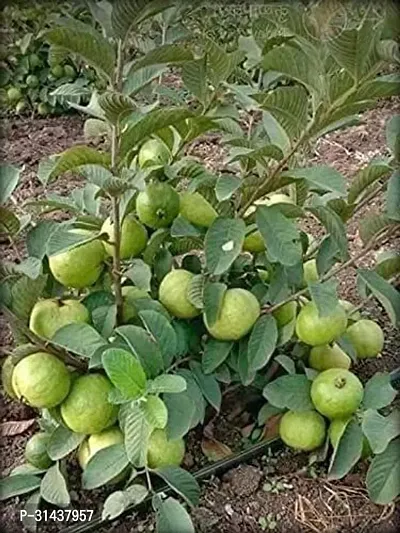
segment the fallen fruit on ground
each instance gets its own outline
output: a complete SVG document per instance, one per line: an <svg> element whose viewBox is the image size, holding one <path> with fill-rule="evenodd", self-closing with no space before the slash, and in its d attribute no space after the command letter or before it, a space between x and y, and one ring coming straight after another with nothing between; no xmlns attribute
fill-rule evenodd
<svg viewBox="0 0 400 533"><path fill-rule="evenodd" d="M116 422L118 411L118 406L111 404L108 400L108 396L113 387L111 383L104 375L98 373L94 373L78 377L74 382L71 387L70 393L62 404L60 410L64 422L73 432L88 434L98 433L111 426Z"/></svg>
<svg viewBox="0 0 400 533"><path fill-rule="evenodd" d="M121 430L117 427L112 427L99 433L93 434L91 435L81 443L78 449L78 460L82 469L85 469L88 462L97 452L108 447L116 444L120 444L124 442L124 436Z"/></svg>
<svg viewBox="0 0 400 533"><path fill-rule="evenodd" d="M219 215L214 208L200 193L196 192L192 193L185 192L180 194L180 214L187 220L193 224L203 227L209 227Z"/></svg>
<svg viewBox="0 0 400 533"><path fill-rule="evenodd" d="M190 301L188 297L188 290L194 274L184 269L175 269L168 273L163 279L159 288L159 300L171 314L179 318L192 318L199 315L202 312L194 306Z"/></svg>
<svg viewBox="0 0 400 533"><path fill-rule="evenodd" d="M314 450L322 445L325 439L326 430L324 418L320 414L312 410L307 411L289 411L285 413L281 419L279 427L279 433L280 437L285 444L290 447L297 450L308 451Z"/></svg>
<svg viewBox="0 0 400 533"><path fill-rule="evenodd" d="M29 327L34 333L44 338L51 339L57 330L66 325L73 323L88 323L90 320L90 315L88 310L83 304L76 300L45 299L37 302L33 308L30 317Z"/></svg>
<svg viewBox="0 0 400 533"><path fill-rule="evenodd" d="M332 368L320 373L314 380L311 387L311 399L316 409L322 414L330 419L350 417L359 407L363 398L363 385L357 376L345 369Z"/></svg>
<svg viewBox="0 0 400 533"><path fill-rule="evenodd" d="M70 374L65 364L55 356L44 352L38 352L24 358L15 366L12 377L12 387L19 399L24 399L27 403L33 407L42 408L49 408L54 407L62 402L68 394L70 387Z"/></svg>
<svg viewBox="0 0 400 533"><path fill-rule="evenodd" d="M168 227L179 214L180 204L179 194L171 186L166 183L150 183L145 190L138 194L136 202L136 209L139 220L148 227L155 229L164 227Z"/></svg>
<svg viewBox="0 0 400 533"><path fill-rule="evenodd" d="M302 307L297 317L296 326L296 334L301 341L312 346L322 345L330 343L342 335L346 329L347 321L346 313L342 306L338 305L329 316L320 317L317 306L312 301Z"/></svg>
<svg viewBox="0 0 400 533"><path fill-rule="evenodd" d="M356 322L347 328L346 335L355 349L357 357L361 359L364 358L373 358L378 356L383 349L384 343L384 335L382 330L378 324L371 320L364 319Z"/></svg>
<svg viewBox="0 0 400 533"><path fill-rule="evenodd" d="M282 327L289 323L296 317L297 307L297 301L292 301L285 304L272 313L277 322L278 327Z"/></svg>
<svg viewBox="0 0 400 533"><path fill-rule="evenodd" d="M43 432L39 432L32 436L28 441L26 445L24 454L26 459L28 463L39 469L46 469L50 467L53 462L49 456L47 452L47 446L49 442L50 438L49 434Z"/></svg>
<svg viewBox="0 0 400 533"><path fill-rule="evenodd" d="M151 139L146 142L142 146L139 151L138 158L138 163L141 168L145 168L151 166L160 165L164 165L168 163L170 158L170 153L166 145L161 141L157 139Z"/></svg>
<svg viewBox="0 0 400 533"><path fill-rule="evenodd" d="M147 463L149 467L154 469L169 466L178 466L182 463L185 453L185 443L182 438L171 440L167 439L167 434L165 429L156 429L151 434L149 440L147 456Z"/></svg>
<svg viewBox="0 0 400 533"><path fill-rule="evenodd" d="M243 243L243 250L254 253L260 253L266 250L266 245L264 240L259 230L256 230L246 236Z"/></svg>
<svg viewBox="0 0 400 533"><path fill-rule="evenodd" d="M310 259L303 264L303 282L306 287L310 282L315 282L319 280L319 276L317 268L317 264L315 259Z"/></svg>
<svg viewBox="0 0 400 533"><path fill-rule="evenodd" d="M138 222L133 214L128 214L124 219L121 226L120 239L120 259L127 259L131 257L137 257L143 251L146 246L148 237L147 232L144 226ZM114 245L112 243L114 239L114 226L110 217L104 222L101 231L103 233L107 233L110 243L103 241L103 244L107 255L112 257L114 254Z"/></svg>
<svg viewBox="0 0 400 533"><path fill-rule="evenodd" d="M79 289L88 287L95 283L99 278L104 266L103 262L105 255L103 244L100 240L94 240L69 250L49 257L49 263L50 269L55 279L65 286ZM75 230L72 232L84 235L91 236L91 232L84 230Z"/></svg>
<svg viewBox="0 0 400 533"><path fill-rule="evenodd" d="M349 369L351 365L351 358L336 344L331 345L333 346L327 345L315 346L311 349L309 357L309 366L315 370L322 371L332 368L340 368Z"/></svg>
<svg viewBox="0 0 400 533"><path fill-rule="evenodd" d="M247 334L251 329L260 315L260 306L258 301L252 293L242 288L229 289L225 292L218 317L215 323L211 325L208 325L206 315L204 315L204 322L210 334L215 338L219 340L238 340Z"/></svg>
<svg viewBox="0 0 400 533"><path fill-rule="evenodd" d="M335 448L339 440L344 432L347 425L351 418L346 418L342 419L340 418L338 419L334 419L330 424L328 432L329 437L332 447ZM363 440L362 453L362 457L365 458L371 455L372 451L367 438L364 435Z"/></svg>
<svg viewBox="0 0 400 533"><path fill-rule="evenodd" d="M123 286L121 290L123 299L123 308L122 319L124 323L125 323L137 317L138 316L137 309L135 305L135 300L146 298L150 298L149 294L145 291L136 287L132 286Z"/></svg>

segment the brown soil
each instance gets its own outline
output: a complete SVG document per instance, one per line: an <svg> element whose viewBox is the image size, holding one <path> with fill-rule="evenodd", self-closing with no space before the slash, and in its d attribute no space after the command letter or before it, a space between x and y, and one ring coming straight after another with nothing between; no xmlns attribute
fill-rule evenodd
<svg viewBox="0 0 400 533"><path fill-rule="evenodd" d="M362 463L349 475L339 482L329 483L323 476L325 466L320 464L308 465L308 456L283 450L274 456L265 457L234 469L219 477L213 477L202 484L201 504L192 512L197 532L230 533L257 533L263 531L275 531L281 533L304 533L308 532L335 533L352 531L356 533L393 533L400 530L400 509L394 505L384 507L375 505L368 500L363 482L367 465ZM78 117L10 121L4 129L1 154L6 161L25 165L22 183L15 194L17 207L24 200L41 197L44 191L35 174L39 160L45 156L82 142L82 120ZM367 113L363 125L351 128L344 133L335 133L320 142L313 156L313 161L333 165L350 180L356 169L373 155L384 155L384 124L389 117L399 110L399 102L391 101ZM386 341L382 359L357 363L356 369L364 381L377 371L390 371L400 366L400 339L377 303L369 303L366 312L384 328ZM230 401L225 404L222 412L213 422L214 436L235 451L242 447L241 429L248 423L248 418ZM105 495L110 489L85 492L80 489L78 467L73 459L68 466L74 507L99 511ZM2 475L7 475L12 467L23 462L23 450L26 441L33 432L33 427L23 434L2 438L1 467ZM153 532L154 524L150 515L140 514L119 519L112 524L101 529L101 533ZM224 150L214 136L195 143L191 151L211 168L220 169L224 164ZM19 518L19 509L23 508L24 498L17 498L2 505L1 531L23 531ZM199 427L188 438L188 453L185 460L186 466L196 471L208 461L202 453L200 443L203 431ZM8 399L1 398L3 421L31 419L34 414L32 410ZM354 272L347 271L340 279L340 292L342 297L357 302L358 297L354 283ZM49 187L61 194L68 194L79 182L68 177ZM351 252L356 252L361 245L357 232L358 219L365 214L367 207L350 227ZM12 340L5 323L0 322L0 341L5 353ZM41 524L39 530L48 533L62 530L62 526L49 522ZM4 247L3 257L15 259L15 249ZM379 197L368 206L368 211L375 211L382 203ZM23 242L17 244L18 252L24 254ZM391 242L390 247L399 247L399 242ZM372 258L368 258L357 266L369 263ZM312 226L313 232L318 233L318 227ZM229 416L234 409L238 416Z"/></svg>

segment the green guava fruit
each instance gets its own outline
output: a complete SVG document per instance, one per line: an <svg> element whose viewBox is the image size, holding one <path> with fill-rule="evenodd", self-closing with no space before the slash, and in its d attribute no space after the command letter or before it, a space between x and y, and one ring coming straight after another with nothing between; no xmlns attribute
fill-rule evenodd
<svg viewBox="0 0 400 533"><path fill-rule="evenodd" d="M2 364L1 371L1 375L2 387L5 392L9 397L14 399L18 399L18 398L13 388L12 383L12 377L15 366L15 364L12 356L7 356L4 360Z"/></svg>
<svg viewBox="0 0 400 533"><path fill-rule="evenodd" d="M83 471L86 467L88 462L95 454L101 450L116 444L122 444L124 441L124 435L118 427L115 426L98 433L91 435L81 443L78 449L78 461ZM127 468L108 482L110 485L118 483L124 479L127 473Z"/></svg>
<svg viewBox="0 0 400 533"><path fill-rule="evenodd" d="M15 366L12 377L12 386L16 394L19 399L23 398L27 403L33 407L42 408L49 408L54 407L62 402L66 397L70 389L70 374L64 363L59 359L53 355L43 352L38 352L24 358Z"/></svg>
<svg viewBox="0 0 400 533"><path fill-rule="evenodd" d="M44 432L40 432L35 434L27 441L24 454L26 459L28 463L39 469L47 469L52 465L53 461L49 456L47 452L47 447L50 439L50 435Z"/></svg>
<svg viewBox="0 0 400 533"><path fill-rule="evenodd" d="M51 73L54 78L58 79L63 77L66 74L62 65L54 65L51 69Z"/></svg>
<svg viewBox="0 0 400 533"><path fill-rule="evenodd" d="M247 334L251 329L257 320L260 314L260 304L254 295L250 292L241 288L233 288L226 291L224 295L218 318L213 325L208 325L205 313L204 316L204 322L207 329L212 336L219 340L238 340Z"/></svg>
<svg viewBox="0 0 400 533"><path fill-rule="evenodd" d="M331 346L327 344L328 345L315 346L311 349L309 357L309 366L315 370L322 371L332 368L340 368L349 369L351 365L351 359L336 343Z"/></svg>
<svg viewBox="0 0 400 533"><path fill-rule="evenodd" d="M330 419L350 417L359 407L363 398L363 386L358 377L346 369L340 368L331 368L320 373L314 380L311 387L311 399L316 409L322 414Z"/></svg>
<svg viewBox="0 0 400 533"><path fill-rule="evenodd" d="M383 349L384 343L384 335L382 330L378 324L371 320L362 319L349 326L346 332L348 338L355 349L357 357L361 359L366 358L373 358L378 356Z"/></svg>
<svg viewBox="0 0 400 533"><path fill-rule="evenodd" d="M57 330L68 324L75 323L89 323L90 319L90 315L88 310L83 304L76 300L70 300L46 299L37 302L33 308L30 317L29 327L34 333L44 338L51 339Z"/></svg>
<svg viewBox="0 0 400 533"><path fill-rule="evenodd" d="M26 110L27 105L25 101L24 100L20 100L17 104L15 108L16 113L21 113Z"/></svg>
<svg viewBox="0 0 400 533"><path fill-rule="evenodd" d="M20 90L19 89L15 87L12 87L8 89L7 94L7 98L10 103L15 103L22 99L22 94Z"/></svg>
<svg viewBox="0 0 400 533"><path fill-rule="evenodd" d="M39 66L41 62L41 61L38 55L34 53L33 53L29 55L29 65L32 70Z"/></svg>
<svg viewBox="0 0 400 533"><path fill-rule="evenodd" d="M138 194L136 202L136 210L140 222L153 229L168 227L179 214L180 204L179 194L171 186L166 183L150 183L145 190Z"/></svg>
<svg viewBox="0 0 400 533"><path fill-rule="evenodd" d="M105 253L103 245L100 240L94 240L62 253L48 257L50 269L55 279L65 286L79 289L87 287L95 283L100 276L103 269L103 261L105 257ZM90 236L91 232L84 230L74 230L75 233L86 234Z"/></svg>
<svg viewBox="0 0 400 533"><path fill-rule="evenodd" d="M159 288L159 300L171 314L179 318L192 318L199 315L202 312L194 306L189 300L187 295L190 283L194 277L193 273L183 269L175 269L168 273L163 279Z"/></svg>
<svg viewBox="0 0 400 533"><path fill-rule="evenodd" d="M339 302L345 310L348 317L348 325L350 325L355 322L361 319L361 312L357 311L353 313L353 311L356 307L354 304L346 300L345 300L340 299Z"/></svg>
<svg viewBox="0 0 400 533"><path fill-rule="evenodd" d="M180 214L187 220L193 224L203 227L210 227L212 224L218 216L217 212L214 208L200 193L196 192L193 193L185 192L180 194Z"/></svg>
<svg viewBox="0 0 400 533"><path fill-rule="evenodd" d="M318 311L317 307L312 301L302 307L297 317L296 326L296 333L299 339L306 344L313 346L328 344L342 335L346 329L347 321L346 313L343 308L339 304L332 312L329 316L320 317Z"/></svg>
<svg viewBox="0 0 400 533"><path fill-rule="evenodd" d="M149 440L147 456L147 463L150 468L154 469L169 466L178 466L182 463L185 453L185 443L183 439L168 440L167 437L166 430L162 429L156 429L151 434Z"/></svg>
<svg viewBox="0 0 400 533"><path fill-rule="evenodd" d="M331 421L328 432L329 437L332 447L335 448L347 425L350 420L350 418L343 419L339 418ZM373 454L367 438L364 435L363 439L362 452L361 454L362 458L366 458Z"/></svg>
<svg viewBox="0 0 400 533"><path fill-rule="evenodd" d="M296 450L306 451L310 451L320 447L323 443L325 438L326 432L325 422L322 416L314 410L308 411L289 411L284 414L280 421L279 428L279 435L283 442L288 446Z"/></svg>
<svg viewBox="0 0 400 533"><path fill-rule="evenodd" d="M63 421L73 432L88 434L99 433L105 429L113 425L116 421L118 413L118 406L111 404L108 400L108 396L113 387L110 381L104 375L97 373L93 373L78 377L71 386L70 393L62 404L60 410Z"/></svg>
<svg viewBox="0 0 400 533"><path fill-rule="evenodd" d="M142 145L139 151L138 158L138 163L141 168L144 168L152 166L164 165L168 163L170 159L170 153L166 145L161 141L157 139L150 139Z"/></svg>
<svg viewBox="0 0 400 533"><path fill-rule="evenodd" d="M306 287L309 283L318 281L319 279L319 275L318 273L316 259L310 259L303 264L303 283Z"/></svg>
<svg viewBox="0 0 400 533"><path fill-rule="evenodd" d="M28 75L26 79L26 83L30 88L34 88L38 87L39 83L39 81L38 76L30 74L32 75Z"/></svg>
<svg viewBox="0 0 400 533"><path fill-rule="evenodd" d="M49 107L44 103L40 103L37 108L37 110L38 114L44 116L48 114L49 112Z"/></svg>
<svg viewBox="0 0 400 533"><path fill-rule="evenodd" d="M64 75L69 78L74 79L76 76L76 72L73 66L71 65L65 65L64 68Z"/></svg>
<svg viewBox="0 0 400 533"><path fill-rule="evenodd" d="M246 236L243 243L243 250L254 253L260 253L266 250L266 244L259 230L256 230Z"/></svg>
<svg viewBox="0 0 400 533"><path fill-rule="evenodd" d="M143 251L146 246L148 238L147 232L144 226L138 222L133 214L128 214L124 219L121 228L120 255L121 259L127 259L133 257L137 257ZM114 226L110 218L107 218L102 227L101 232L106 234L107 232L110 242L113 242L114 238ZM114 245L103 241L103 245L108 256L113 256L114 252Z"/></svg>
<svg viewBox="0 0 400 533"><path fill-rule="evenodd" d="M270 275L269 271L262 269L257 269L257 272L260 278L263 282L268 282L270 279Z"/></svg>
<svg viewBox="0 0 400 533"><path fill-rule="evenodd" d="M292 301L285 304L272 313L277 322L278 327L282 327L289 323L296 317L297 307L297 301Z"/></svg>
<svg viewBox="0 0 400 533"><path fill-rule="evenodd" d="M149 294L145 291L136 287L132 286L123 286L121 290L123 299L123 309L122 318L124 323L128 322L133 319L137 318L138 314L137 309L135 305L135 300L146 298L146 300L150 298Z"/></svg>

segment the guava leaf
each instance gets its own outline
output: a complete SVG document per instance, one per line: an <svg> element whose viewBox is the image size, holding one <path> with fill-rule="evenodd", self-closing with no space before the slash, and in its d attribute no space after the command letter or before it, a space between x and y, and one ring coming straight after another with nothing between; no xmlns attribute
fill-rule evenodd
<svg viewBox="0 0 400 533"><path fill-rule="evenodd" d="M143 501L149 493L146 487L140 484L133 484L123 491L119 490L112 493L105 500L102 512L102 520L112 520L120 515L128 508L132 505L137 505Z"/></svg>
<svg viewBox="0 0 400 533"><path fill-rule="evenodd" d="M152 336L157 343L161 351L165 366L169 365L176 354L177 346L177 337L174 329L166 317L160 313L150 310L144 310L139 312L139 316L143 322L146 329Z"/></svg>
<svg viewBox="0 0 400 533"><path fill-rule="evenodd" d="M73 432L64 426L60 425L53 431L50 437L47 447L47 452L51 459L55 461L59 460L65 457L70 453L77 448L80 443L84 440L85 436L86 435Z"/></svg>
<svg viewBox="0 0 400 533"><path fill-rule="evenodd" d="M158 396L152 395L148 395L145 402L143 402L142 407L146 417L147 423L153 428L165 429L168 419L168 410L164 402Z"/></svg>
<svg viewBox="0 0 400 533"><path fill-rule="evenodd" d="M70 497L66 481L60 470L59 463L55 463L46 473L41 482L40 489L41 497L49 503L61 507L67 507L70 503Z"/></svg>
<svg viewBox="0 0 400 533"><path fill-rule="evenodd" d="M84 357L89 358L101 347L107 344L104 338L90 325L82 323L73 323L66 325L56 331L51 340L51 343L60 346L77 355Z"/></svg>
<svg viewBox="0 0 400 533"><path fill-rule="evenodd" d="M372 501L377 504L386 505L395 499L400 493L400 438L391 441L384 452L374 457L367 472L366 482L368 493Z"/></svg>
<svg viewBox="0 0 400 533"><path fill-rule="evenodd" d="M387 191L386 204L386 211L388 216L391 220L400 221L400 171L396 170L392 175L389 180Z"/></svg>
<svg viewBox="0 0 400 533"><path fill-rule="evenodd" d="M4 204L10 197L17 185L19 180L20 174L22 169L16 167L7 163L2 163L0 166L0 204Z"/></svg>
<svg viewBox="0 0 400 533"><path fill-rule="evenodd" d="M169 497L164 501L156 494L153 499L153 505L156 510L156 525L158 533L196 533L190 517L183 505L173 498Z"/></svg>
<svg viewBox="0 0 400 533"><path fill-rule="evenodd" d="M386 417L381 415L374 409L369 409L363 414L362 429L368 440L372 450L376 454L382 453L393 439L400 435L400 412L396 409Z"/></svg>
<svg viewBox="0 0 400 533"><path fill-rule="evenodd" d="M210 374L225 361L229 354L233 346L233 342L228 342L220 341L210 338L209 338L206 343L204 348L204 352L202 358L202 367L205 374Z"/></svg>
<svg viewBox="0 0 400 533"><path fill-rule="evenodd" d="M111 348L102 353L102 360L103 366L109 378L115 387L119 390L125 398L136 399L142 395L145 391L146 385L146 375L141 365L135 357L130 353L121 349Z"/></svg>
<svg viewBox="0 0 400 533"><path fill-rule="evenodd" d="M209 282L205 284L203 292L204 306L204 310L207 322L207 324L211 327L214 325L218 318L223 300L227 287L224 283L217 283Z"/></svg>
<svg viewBox="0 0 400 533"><path fill-rule="evenodd" d="M168 439L177 439L182 437L191 429L193 420L196 410L195 404L188 391L171 394L170 393L164 394L163 398L168 410L168 414L167 433Z"/></svg>
<svg viewBox="0 0 400 533"><path fill-rule="evenodd" d="M149 393L157 394L158 393L178 393L182 392L186 390L186 382L184 377L176 375L170 374L164 374L157 376L154 380L147 382L147 389Z"/></svg>
<svg viewBox="0 0 400 533"><path fill-rule="evenodd" d="M147 458L148 440L151 432L151 428L146 419L145 413L137 403L131 402L131 403L122 405L120 409L120 418L121 428L124 434L124 440L126 453L130 462L137 468L142 467L147 463Z"/></svg>
<svg viewBox="0 0 400 533"><path fill-rule="evenodd" d="M218 275L222 274L229 269L229 268L241 252L243 243L245 236L245 224L243 220L239 219L229 219L218 217L208 229L205 239L205 252L207 269L213 274Z"/></svg>
<svg viewBox="0 0 400 533"><path fill-rule="evenodd" d="M329 467L328 476L329 479L342 479L353 467L357 463L361 456L363 443L363 435L361 427L357 421L352 419L347 425L337 445L334 450Z"/></svg>
<svg viewBox="0 0 400 533"><path fill-rule="evenodd" d="M305 375L288 375L280 377L269 383L263 388L263 395L274 407L285 408L295 411L304 411L314 409L310 395L311 383Z"/></svg>
<svg viewBox="0 0 400 533"><path fill-rule="evenodd" d="M251 332L248 344L247 358L250 370L255 371L259 370L267 364L271 357L275 349L278 338L278 330L276 322L272 315L263 315L256 322Z"/></svg>
<svg viewBox="0 0 400 533"><path fill-rule="evenodd" d="M388 373L377 372L365 385L362 405L365 410L372 409L380 409L387 406L393 401L397 394L397 391L392 387L391 383L390 374Z"/></svg>
<svg viewBox="0 0 400 533"><path fill-rule="evenodd" d="M143 329L137 326L128 325L118 327L115 331L120 337L122 337L129 347L139 360L148 378L154 378L161 372L164 370L164 364L160 348L157 342L154 341L152 336Z"/></svg>
<svg viewBox="0 0 400 533"><path fill-rule="evenodd" d="M357 271L359 279L365 283L385 309L393 325L397 328L400 324L400 292L394 288L394 287L375 272L364 269L359 269Z"/></svg>
<svg viewBox="0 0 400 533"><path fill-rule="evenodd" d="M2 501L12 497L28 493L33 491L40 487L41 479L34 475L30 474L17 474L4 478L0 480L0 501Z"/></svg>
<svg viewBox="0 0 400 533"><path fill-rule="evenodd" d="M332 280L323 283L317 282L313 282L309 283L309 288L312 298L318 309L318 314L322 317L326 317L332 314L335 310L339 304L337 293L337 282Z"/></svg>
<svg viewBox="0 0 400 533"><path fill-rule="evenodd" d="M208 375L204 374L200 363L192 361L189 366L196 381L202 393L209 403L219 412L222 398L220 387L218 382L212 375Z"/></svg>
<svg viewBox="0 0 400 533"><path fill-rule="evenodd" d="M90 490L100 487L110 481L121 473L130 464L123 444L114 444L98 451L89 460L83 472L82 479L83 489Z"/></svg>
<svg viewBox="0 0 400 533"><path fill-rule="evenodd" d="M180 467L172 466L167 466L153 471L160 477L180 496L191 506L194 506L198 505L200 496L200 488L195 478L188 472Z"/></svg>

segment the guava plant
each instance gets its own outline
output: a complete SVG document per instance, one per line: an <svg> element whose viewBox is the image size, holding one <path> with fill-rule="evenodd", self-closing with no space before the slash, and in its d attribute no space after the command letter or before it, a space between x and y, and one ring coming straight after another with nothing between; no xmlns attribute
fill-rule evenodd
<svg viewBox="0 0 400 533"><path fill-rule="evenodd" d="M77 20L67 19L45 33L48 42L78 55L108 81L105 92L93 92L89 105L80 109L90 115L84 127L106 139L104 150L78 144L40 163L37 176L45 187L70 171L82 177L82 186L63 196L48 193L47 198L26 203L32 213L26 240L28 257L15 264L5 263L1 297L17 346L3 365L3 385L7 393L41 410L41 431L27 443L26 464L18 467L1 484L3 498L31 492L30 503L38 506L42 500L60 506L70 506L66 462L76 456L82 468L82 488L89 490L108 484L111 490L103 505L102 518L112 518L150 497L160 532L193 531L189 515L177 496L190 506L198 503L199 487L192 475L180 467L185 452L184 436L204 420L209 409L219 410L224 391L234 383L252 387L269 401L258 414L261 428L270 416L282 415L279 435L288 446L306 451L334 445L328 476L341 479L366 451L374 454L367 476L368 493L377 504L389 502L398 495L399 441L398 412L388 408L396 394L386 373L377 373L365 386L349 368L359 358L378 358L384 346L383 332L376 323L360 315L360 307L338 299L336 276L350 267L357 269L357 285L362 301L377 298L395 327L400 323L400 295L391 282L398 280L399 255L385 252L371 269L360 268L357 263L368 253L388 243L399 232L398 116L387 123L388 157L371 160L346 182L344 176L329 165L307 165L307 152L323 135L359 122L359 114L382 98L398 93L398 75L384 74L387 63L396 58L396 43L382 37L386 25L367 16L327 40L319 35L314 16L300 5L279 6L252 20L252 35L239 40L238 49L228 52L207 37L196 47L168 42L131 61L129 35L149 18L174 8L174 2L116 0L112 5L102 1L93 12L103 28L101 33ZM219 132L228 157L224 170L218 175L189 154L192 142L208 131ZM172 107L160 106L160 71L172 65L180 69L183 84L193 98ZM345 224L382 189L386 200L381 213L364 218L358 227L363 249L350 256ZM16 185L19 169L2 166L2 201L7 201ZM21 222L6 206L1 208L1 224L12 240ZM303 230L310 219L325 229L318 240ZM175 498L156 491L158 477L176 493ZM146 106L140 105L141 89L154 96ZM47 215L58 211L71 217L60 222Z"/></svg>

